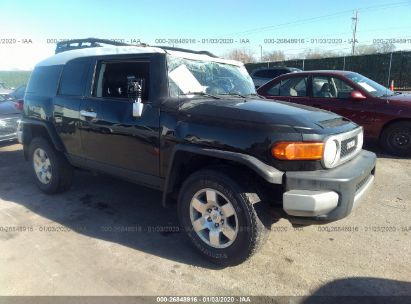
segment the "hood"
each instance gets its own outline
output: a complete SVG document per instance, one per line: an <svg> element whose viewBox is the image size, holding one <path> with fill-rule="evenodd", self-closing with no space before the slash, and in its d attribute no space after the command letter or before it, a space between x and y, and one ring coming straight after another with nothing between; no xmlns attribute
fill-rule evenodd
<svg viewBox="0 0 411 304"><path fill-rule="evenodd" d="M407 93L403 94L397 94L392 96L386 97L385 98L389 101L394 101L395 103L404 104L405 104L411 107L411 94Z"/></svg>
<svg viewBox="0 0 411 304"><path fill-rule="evenodd" d="M298 129L322 130L335 127L340 127L346 124L351 124L350 128L352 128L352 122L334 113L311 107L286 102L260 99L251 99L244 101L244 99L236 99L199 99L183 100L179 107L180 112L185 114L195 119L202 117L207 116L209 120L218 120L223 121L227 124L234 124L237 122L247 122L255 124L261 124L283 126L289 126Z"/></svg>
<svg viewBox="0 0 411 304"><path fill-rule="evenodd" d="M15 106L13 102L9 101L0 101L0 117L6 116L9 115L14 115L22 113L15 107Z"/></svg>

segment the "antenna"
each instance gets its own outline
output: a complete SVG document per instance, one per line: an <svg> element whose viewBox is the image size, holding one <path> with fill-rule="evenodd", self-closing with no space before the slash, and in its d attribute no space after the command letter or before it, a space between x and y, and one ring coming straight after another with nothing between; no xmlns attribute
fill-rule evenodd
<svg viewBox="0 0 411 304"><path fill-rule="evenodd" d="M357 28L358 16L358 10L355 11L355 15L356 16L352 17L353 25L353 31L352 48L352 55L355 55L355 51L356 35Z"/></svg>

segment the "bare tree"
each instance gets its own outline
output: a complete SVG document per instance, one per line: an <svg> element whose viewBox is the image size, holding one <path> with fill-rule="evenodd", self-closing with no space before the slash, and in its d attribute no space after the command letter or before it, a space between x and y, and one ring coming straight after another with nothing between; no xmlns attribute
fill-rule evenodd
<svg viewBox="0 0 411 304"><path fill-rule="evenodd" d="M373 45L357 45L355 51L355 55L360 55L373 54L378 53Z"/></svg>
<svg viewBox="0 0 411 304"><path fill-rule="evenodd" d="M389 42L376 42L378 43L374 43L373 45L376 50L377 53L389 53L394 51L396 47L395 46L393 43Z"/></svg>
<svg viewBox="0 0 411 304"><path fill-rule="evenodd" d="M224 57L235 60L240 61L244 63L252 63L256 61L251 51L246 49L233 49L226 55Z"/></svg>
<svg viewBox="0 0 411 304"><path fill-rule="evenodd" d="M393 43L380 41L382 42L376 42L371 45L359 45L356 47L355 54L358 55L374 54L381 53L389 53L394 51L396 47Z"/></svg>
<svg viewBox="0 0 411 304"><path fill-rule="evenodd" d="M280 61L284 61L286 57L283 51L273 51L264 54L262 60L265 61L275 62Z"/></svg>
<svg viewBox="0 0 411 304"><path fill-rule="evenodd" d="M298 57L304 59L318 59L322 58L337 57L342 55L337 52L328 50L322 50L314 49L316 50L311 49L307 49L299 54Z"/></svg>

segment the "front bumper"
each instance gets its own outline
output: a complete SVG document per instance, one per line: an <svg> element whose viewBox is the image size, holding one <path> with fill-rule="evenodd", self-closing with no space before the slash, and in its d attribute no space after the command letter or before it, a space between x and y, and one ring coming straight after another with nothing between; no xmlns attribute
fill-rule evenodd
<svg viewBox="0 0 411 304"><path fill-rule="evenodd" d="M13 117L0 118L0 142L5 141L15 140L17 137L17 132L16 134L18 121L20 118L20 116L11 116Z"/></svg>
<svg viewBox="0 0 411 304"><path fill-rule="evenodd" d="M285 181L286 191L283 195L283 209L288 215L290 221L296 224L316 224L329 222L341 219L349 215L354 208L359 205L362 200L373 184L375 172L376 159L376 155L371 152L363 150L352 160L338 167L332 169L317 171L293 172L287 172L285 175Z"/></svg>

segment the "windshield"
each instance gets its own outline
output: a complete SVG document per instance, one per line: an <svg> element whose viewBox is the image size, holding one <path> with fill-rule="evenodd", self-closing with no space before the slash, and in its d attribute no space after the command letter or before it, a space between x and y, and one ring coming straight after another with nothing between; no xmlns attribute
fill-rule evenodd
<svg viewBox="0 0 411 304"><path fill-rule="evenodd" d="M356 83L363 88L369 93L375 97L391 96L396 94L395 93L387 88L368 78L364 76L357 73L351 73L347 75L349 79Z"/></svg>
<svg viewBox="0 0 411 304"><path fill-rule="evenodd" d="M210 95L239 95L244 96L256 94L255 88L253 82L246 69L242 66L238 66L222 63L210 61L202 61L189 59L168 55L168 69L170 96L177 97L183 95L190 97L197 95L201 95L205 96Z"/></svg>

